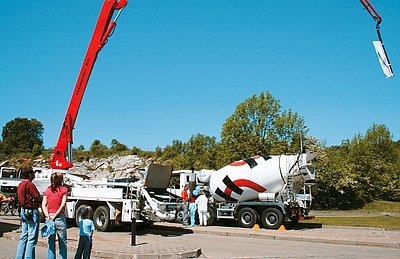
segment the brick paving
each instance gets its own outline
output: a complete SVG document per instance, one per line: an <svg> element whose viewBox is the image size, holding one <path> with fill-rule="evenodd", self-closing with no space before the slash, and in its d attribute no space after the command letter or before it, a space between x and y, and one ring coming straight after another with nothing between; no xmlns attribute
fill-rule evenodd
<svg viewBox="0 0 400 259"><path fill-rule="evenodd" d="M296 241L340 244L357 245L362 245L395 248L400 248L400 231L396 230L388 230L376 228L348 227L325 227L308 229L308 228L292 230L278 231L280 230L252 229L234 228L232 227L211 226L204 228L189 228L195 232L194 233L208 234L228 236L246 236L254 238L265 238ZM163 225L173 225L170 223L163 223Z"/></svg>
<svg viewBox="0 0 400 259"><path fill-rule="evenodd" d="M119 230L112 232L95 232L92 256L99 258L179 258L198 257L201 253L201 248L193 242L188 242L182 245L182 237L189 239L194 236L198 237L203 236L206 240L208 236L226 236L289 241L320 243L340 244L361 246L393 248L400 250L400 231L371 228L347 227L335 227L299 228L295 230L287 230L283 231L260 229L247 229L235 227L218 226L196 227L185 226L175 223L156 223L153 227L146 230L139 230L136 240L136 246L130 246L131 240L130 230ZM68 229L68 249L75 252L77 245L78 229L75 227ZM3 233L3 238L14 240L18 239L20 234L13 231ZM39 238L39 246L47 247L47 243L46 239ZM4 222L1 217L0 222Z"/></svg>

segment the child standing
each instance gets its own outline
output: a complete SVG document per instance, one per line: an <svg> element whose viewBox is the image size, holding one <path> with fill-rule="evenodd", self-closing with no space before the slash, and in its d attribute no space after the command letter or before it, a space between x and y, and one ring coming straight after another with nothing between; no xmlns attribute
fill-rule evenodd
<svg viewBox="0 0 400 259"><path fill-rule="evenodd" d="M195 201L195 198L191 198L190 201L189 208L190 214L190 218L191 226L195 226L195 215L197 208Z"/></svg>
<svg viewBox="0 0 400 259"><path fill-rule="evenodd" d="M84 207L81 217L82 217L79 223L80 234L78 246L77 251L74 258L77 259L81 259L83 253L83 258L86 259L90 258L90 255L92 247L92 243L93 233L95 229L93 222L89 217L91 211L90 207L86 207L85 209Z"/></svg>

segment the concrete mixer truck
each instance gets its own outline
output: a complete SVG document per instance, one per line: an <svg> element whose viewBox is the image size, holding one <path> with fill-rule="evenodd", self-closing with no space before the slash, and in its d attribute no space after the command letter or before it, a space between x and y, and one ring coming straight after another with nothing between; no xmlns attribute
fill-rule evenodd
<svg viewBox="0 0 400 259"><path fill-rule="evenodd" d="M179 177L179 185L169 190L178 195L186 184L190 185L192 190L196 185L209 192L208 224L212 224L216 221L236 220L240 226L247 228L253 228L257 223L268 229L277 229L282 225L294 225L300 220L310 217L309 213L312 202L312 193L315 185L315 168L310 161L316 156L308 151L302 154L271 156L257 156L234 162L216 171L210 170L192 171L188 170L174 171L172 176Z"/></svg>

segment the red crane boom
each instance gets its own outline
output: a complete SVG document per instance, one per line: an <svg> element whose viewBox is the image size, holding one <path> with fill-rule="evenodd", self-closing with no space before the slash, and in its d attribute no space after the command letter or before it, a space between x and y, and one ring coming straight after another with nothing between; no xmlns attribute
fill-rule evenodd
<svg viewBox="0 0 400 259"><path fill-rule="evenodd" d="M79 73L70 101L56 146L51 161L51 169L68 169L72 167L72 152L73 134L72 134L78 113L84 93L98 54L107 42L108 38L112 35L116 25L116 21L124 7L127 5L127 0L105 0L102 7L90 42ZM116 10L119 10L113 21L111 21ZM68 150L68 162L66 159L66 154Z"/></svg>
<svg viewBox="0 0 400 259"><path fill-rule="evenodd" d="M382 20L381 16L379 14L369 1L370 0L360 0L361 3L364 7L369 13L373 19L377 22L377 26L376 24L377 28L382 21Z"/></svg>

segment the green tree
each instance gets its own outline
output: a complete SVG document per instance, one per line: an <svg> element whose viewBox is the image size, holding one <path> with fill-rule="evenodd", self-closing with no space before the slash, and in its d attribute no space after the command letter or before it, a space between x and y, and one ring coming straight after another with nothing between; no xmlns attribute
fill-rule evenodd
<svg viewBox="0 0 400 259"><path fill-rule="evenodd" d="M359 182L358 177L354 169L354 165L349 160L349 156L350 148L349 143L344 141L341 146L334 146L320 152L318 157L314 163L317 167L317 172L318 192L315 198L314 204L316 208L329 209L339 208L340 209L352 209L359 208L370 201L368 195L365 191L363 186Z"/></svg>
<svg viewBox="0 0 400 259"><path fill-rule="evenodd" d="M385 125L378 125L374 123L367 131L364 137L359 134L353 138L350 144L351 145L351 149L349 153L350 163L354 164L354 170L358 177L359 181L365 188L365 192L369 193L370 198L376 199L395 200L400 198L399 171L397 164L400 158L396 150L396 143L392 140L392 135L389 130Z"/></svg>
<svg viewBox="0 0 400 259"><path fill-rule="evenodd" d="M32 154L33 158L37 157L37 156L41 155L42 151L43 151L42 147L41 147L37 144L35 144L32 150Z"/></svg>
<svg viewBox="0 0 400 259"><path fill-rule="evenodd" d="M163 154L162 148L159 146L157 146L155 152L156 159L157 158L161 158Z"/></svg>
<svg viewBox="0 0 400 259"><path fill-rule="evenodd" d="M165 147L163 151L162 157L162 161L166 162L172 166L176 169L183 169L182 165L186 164L185 163L184 161L186 160L184 156L184 144L182 141L178 140L173 140L172 144Z"/></svg>
<svg viewBox="0 0 400 259"><path fill-rule="evenodd" d="M94 156L102 156L106 154L108 150L107 146L103 144L102 144L100 140L94 140L89 150L91 155Z"/></svg>
<svg viewBox="0 0 400 259"><path fill-rule="evenodd" d="M193 169L197 170L204 169L212 169L216 168L216 138L208 136L199 133L195 135L192 135L190 139L185 143L179 140L174 140L172 144L165 147L162 156L162 160L173 166L174 168L179 169Z"/></svg>
<svg viewBox="0 0 400 259"><path fill-rule="evenodd" d="M15 118L13 121L7 122L3 129L2 133L3 145L4 153L8 155L23 152L27 152L31 153L36 145L35 152L39 150L43 150L43 139L42 135L44 130L42 123L35 119L19 118Z"/></svg>
<svg viewBox="0 0 400 259"><path fill-rule="evenodd" d="M340 146L329 147L318 154L324 154L324 156L320 155L316 162L318 171L317 178L319 185L319 189L314 204L321 208L328 208L351 209L359 208L374 199L380 199L396 201L400 201L400 179L399 162L400 158L396 142L392 141L392 136L389 130L383 125L379 125L373 124L367 131L365 135L358 134L351 140L344 140Z"/></svg>
<svg viewBox="0 0 400 259"><path fill-rule="evenodd" d="M232 161L255 155L264 155L276 153L277 154L299 151L299 136L304 125L304 120L296 113L291 111L281 110L281 104L268 92L258 95L254 95L237 106L234 113L227 119L222 128L219 157L219 165L227 164Z"/></svg>
<svg viewBox="0 0 400 259"><path fill-rule="evenodd" d="M141 151L139 147L135 146L133 146L132 151L131 150L132 155L139 155Z"/></svg>
<svg viewBox="0 0 400 259"><path fill-rule="evenodd" d="M110 149L111 152L116 153L126 151L128 150L128 147L125 145L121 143L117 140L116 139L112 139Z"/></svg>
<svg viewBox="0 0 400 259"><path fill-rule="evenodd" d="M184 154L187 159L185 160L186 164L181 167L186 168L198 170L203 169L216 169L216 137L210 137L199 133L192 136L184 146Z"/></svg>
<svg viewBox="0 0 400 259"><path fill-rule="evenodd" d="M0 139L0 160L3 160L5 157L4 148L3 147L3 143Z"/></svg>

